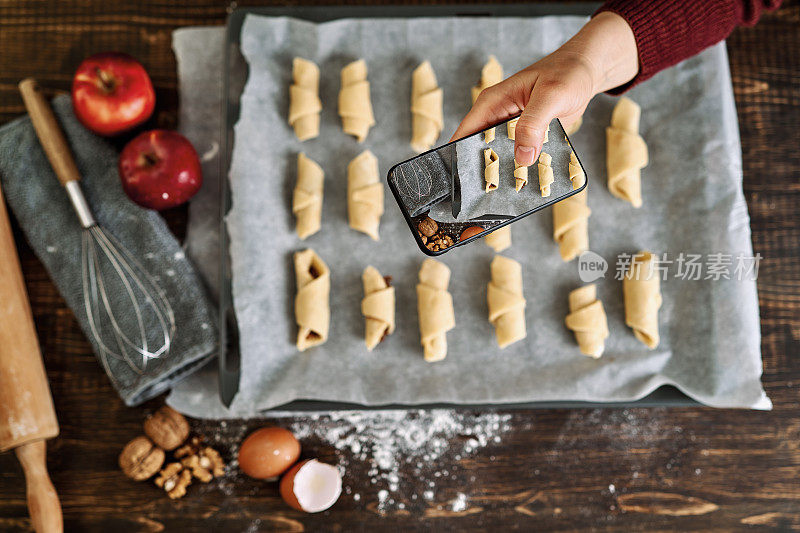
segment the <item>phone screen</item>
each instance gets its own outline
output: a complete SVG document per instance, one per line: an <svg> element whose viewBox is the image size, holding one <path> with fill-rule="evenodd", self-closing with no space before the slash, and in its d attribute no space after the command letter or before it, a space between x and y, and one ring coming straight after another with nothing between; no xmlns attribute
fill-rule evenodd
<svg viewBox="0 0 800 533"><path fill-rule="evenodd" d="M577 193L585 188L587 179L575 180L574 174L579 171L586 174L559 120L555 119L550 123L540 158L528 167L521 167L514 161L514 135L517 118L513 118L485 130L433 149L393 166L388 173L389 185L421 250L428 255L439 255L476 239Z"/></svg>

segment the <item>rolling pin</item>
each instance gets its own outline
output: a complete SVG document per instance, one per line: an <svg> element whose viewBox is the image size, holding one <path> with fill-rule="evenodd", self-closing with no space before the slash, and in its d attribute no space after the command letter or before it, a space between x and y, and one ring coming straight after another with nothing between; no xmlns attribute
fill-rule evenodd
<svg viewBox="0 0 800 533"><path fill-rule="evenodd" d="M21 270L2 193L0 186L0 453L14 448L26 478L28 507L32 525L38 533L62 532L63 526L60 502L47 472L45 440L57 436L59 429Z"/></svg>

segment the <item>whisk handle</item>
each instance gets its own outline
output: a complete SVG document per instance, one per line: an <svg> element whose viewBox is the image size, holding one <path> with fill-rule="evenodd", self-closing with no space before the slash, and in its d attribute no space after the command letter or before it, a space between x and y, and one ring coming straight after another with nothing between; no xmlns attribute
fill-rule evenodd
<svg viewBox="0 0 800 533"><path fill-rule="evenodd" d="M48 102L42 93L38 84L33 78L27 78L19 83L19 89L28 112L40 142L60 183L64 186L71 182L80 180L80 174L77 168L69 146Z"/></svg>

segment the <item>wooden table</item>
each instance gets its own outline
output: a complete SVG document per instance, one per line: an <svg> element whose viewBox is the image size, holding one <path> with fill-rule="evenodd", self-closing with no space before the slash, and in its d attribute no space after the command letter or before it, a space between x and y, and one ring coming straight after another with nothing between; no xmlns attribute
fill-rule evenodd
<svg viewBox="0 0 800 533"><path fill-rule="evenodd" d="M443 459L442 469L459 470L459 476L438 479L435 500L416 499L382 514L377 508L379 485L369 484L368 466L350 458L345 482L361 499L345 494L330 513L309 516L290 510L281 502L275 485L242 480L222 486L191 487L185 499L173 503L150 484L128 481L115 464L122 445L140 432L143 417L164 402L160 398L138 408L125 408L111 387L73 318L40 264L18 233L17 241L61 427L61 436L49 444L49 468L62 500L66 530L85 531L330 530L374 530L381 528L483 530L495 525L509 529L714 530L800 529L800 356L800 151L797 146L800 114L800 6L795 0L751 28L736 29L728 43L743 148L744 187L752 222L754 250L763 256L758 279L765 386L776 407L770 412L684 408L521 411L512 413L511 428L497 445L491 444L468 457ZM85 2L7 0L0 3L0 123L24 113L15 85L22 77L36 76L45 86L68 91L72 74L83 57L98 51L119 50L133 54L146 65L158 90L157 124L173 128L177 114L176 74L170 31L179 26L222 24L231 5L213 0ZM24 531L29 529L21 469L11 453L0 457L0 531ZM321 441L304 442L304 454L336 462L338 452ZM180 209L166 215L177 236L183 236L186 214ZM219 430L219 423L192 422L198 432L209 436ZM403 478L405 495L424 490L420 480ZM241 432L262 425L262 421L228 421ZM455 507L448 504L460 491L468 497L468 505Z"/></svg>

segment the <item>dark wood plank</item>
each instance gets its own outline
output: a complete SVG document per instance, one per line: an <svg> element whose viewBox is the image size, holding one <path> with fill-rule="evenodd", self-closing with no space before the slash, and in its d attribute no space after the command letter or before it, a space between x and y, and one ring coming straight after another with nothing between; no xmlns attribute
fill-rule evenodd
<svg viewBox="0 0 800 533"><path fill-rule="evenodd" d="M170 502L151 484L130 482L117 470L116 457L123 444L141 431L142 418L161 404L157 399L139 408L126 408L111 389L74 319L23 238L17 239L62 431L61 436L50 443L49 466L64 507L65 523L69 531L372 530L387 528L481 531L489 528L561 530L800 530L800 415L797 389L800 384L800 170L797 129L800 120L800 6L795 0L754 27L735 30L728 43L743 148L744 186L751 217L754 249L763 256L758 283L766 388L776 407L770 413L706 409L635 409L523 411L510 413L509 427L499 442L458 458L450 452L418 474L409 467L401 470L401 482L392 496L404 509L395 504L384 514L377 509L379 484L370 484L370 465L358 460L351 451L337 451L320 437L304 440L304 455L349 464L344 483L350 489L331 512L311 516L290 510L280 500L275 485L230 476L204 487L192 486L183 501ZM187 0L179 2L76 2L7 0L0 3L0 124L24 112L15 85L23 77L33 75L54 90L68 90L72 73L83 56L109 49L127 51L144 61L157 87L159 105L155 124L174 127L177 114L177 84L170 32L181 25L223 24L229 4L210 0ZM0 456L0 531L29 531L22 473L11 453ZM238 436L269 421L192 422L197 432L221 440L223 453L230 459ZM185 209L166 214L172 228L182 237L185 227ZM451 503L460 491L468 497L463 510L453 511ZM435 498L413 498L425 492L429 480L436 480ZM303 417L277 420L281 425L310 423Z"/></svg>

